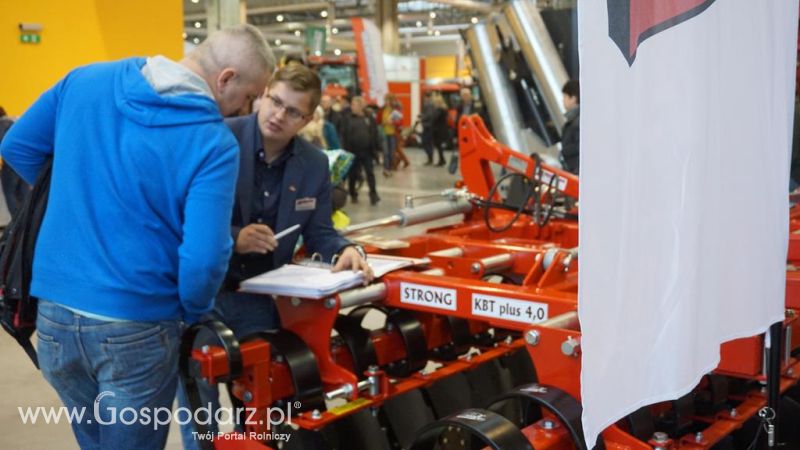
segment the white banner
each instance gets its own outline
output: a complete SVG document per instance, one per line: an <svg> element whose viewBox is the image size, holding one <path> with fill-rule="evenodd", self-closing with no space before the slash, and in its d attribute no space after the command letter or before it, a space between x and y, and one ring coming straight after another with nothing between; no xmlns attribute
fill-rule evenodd
<svg viewBox="0 0 800 450"><path fill-rule="evenodd" d="M719 361L720 342L764 332L773 323L783 319L788 221L788 186L798 19L798 1L704 0L579 0L579 21L581 84L581 155L579 312L582 331L582 369L581 380L584 432L591 445L602 430L641 406L677 398L691 390Z"/></svg>
<svg viewBox="0 0 800 450"><path fill-rule="evenodd" d="M372 20L361 18L351 18L358 57L358 70L359 82L362 94L368 102L374 102L382 107L385 94L388 93L388 84L385 71L381 37L380 32Z"/></svg>

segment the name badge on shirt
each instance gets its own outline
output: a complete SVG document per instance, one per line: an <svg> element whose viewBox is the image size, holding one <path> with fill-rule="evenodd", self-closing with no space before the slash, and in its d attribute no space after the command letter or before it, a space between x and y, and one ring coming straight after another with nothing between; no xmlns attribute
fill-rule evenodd
<svg viewBox="0 0 800 450"><path fill-rule="evenodd" d="M301 198L296 200L295 205L295 211L304 211L315 210L316 206L316 197L307 197L305 198Z"/></svg>

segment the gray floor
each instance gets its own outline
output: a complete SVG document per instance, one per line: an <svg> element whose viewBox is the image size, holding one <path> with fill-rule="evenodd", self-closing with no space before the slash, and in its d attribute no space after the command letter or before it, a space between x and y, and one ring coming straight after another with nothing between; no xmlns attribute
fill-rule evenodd
<svg viewBox="0 0 800 450"><path fill-rule="evenodd" d="M28 407L57 407L62 406L56 394L35 369L22 351L13 340L4 333L0 333L0 353L3 361L0 365L0 449L78 449L66 420L56 424L23 424L18 409ZM458 177L448 174L443 167L423 166L425 156L420 149L408 149L407 153L412 161L411 167L397 171L391 178L384 178L377 169L378 191L383 201L373 207L368 204L366 192L362 192L361 201L358 205L349 205L345 208L354 223L391 215L402 206L405 194L424 194L435 193L452 186ZM379 234L393 236L419 234L430 226L419 225L405 229L384 229ZM170 432L167 449L181 449L177 427L173 426ZM9 219L3 202L0 206L0 224L6 223Z"/></svg>

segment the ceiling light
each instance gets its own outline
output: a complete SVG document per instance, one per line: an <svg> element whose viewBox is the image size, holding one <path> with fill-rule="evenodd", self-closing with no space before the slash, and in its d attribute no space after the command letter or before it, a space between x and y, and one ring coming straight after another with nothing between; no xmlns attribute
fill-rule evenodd
<svg viewBox="0 0 800 450"><path fill-rule="evenodd" d="M435 19L437 17L436 12L432 12L434 11L430 12L429 16L431 19Z"/></svg>
<svg viewBox="0 0 800 450"><path fill-rule="evenodd" d="M198 44L200 43L200 39L197 37L193 38L193 40L194 44Z"/></svg>
<svg viewBox="0 0 800 450"><path fill-rule="evenodd" d="M200 22L194 22L194 27L199 29L200 28L202 27L202 23Z"/></svg>
<svg viewBox="0 0 800 450"><path fill-rule="evenodd" d="M338 34L339 31L337 27L333 27L331 30L332 34Z"/></svg>
<svg viewBox="0 0 800 450"><path fill-rule="evenodd" d="M301 36L302 32L299 30L295 30L294 34L296 35L294 36L299 36L297 37Z"/></svg>
<svg viewBox="0 0 800 450"><path fill-rule="evenodd" d="M182 33L182 38L185 39L187 38L187 33L183 32L185 33Z"/></svg>
<svg viewBox="0 0 800 450"><path fill-rule="evenodd" d="M416 21L416 26L419 28L421 28L423 24L421 21Z"/></svg>
<svg viewBox="0 0 800 450"><path fill-rule="evenodd" d="M199 3L199 0L191 0L191 2L195 4Z"/></svg>
<svg viewBox="0 0 800 450"><path fill-rule="evenodd" d="M337 56L341 55L341 50L337 48L337 49L334 50L334 54Z"/></svg>
<svg viewBox="0 0 800 450"><path fill-rule="evenodd" d="M440 36L440 32L441 31L437 30L435 32L434 30L434 35L436 36Z"/></svg>
<svg viewBox="0 0 800 450"><path fill-rule="evenodd" d="M321 10L320 16L323 18L327 18L328 16L328 12L327 10L323 10L322 12Z"/></svg>
<svg viewBox="0 0 800 450"><path fill-rule="evenodd" d="M276 17L276 20L279 22L283 22L284 20L284 16L282 14L278 14Z"/></svg>
<svg viewBox="0 0 800 450"><path fill-rule="evenodd" d="M477 24L478 22L478 18L476 17L472 17L471 19L471 23L473 24Z"/></svg>
<svg viewBox="0 0 800 450"><path fill-rule="evenodd" d="M280 46L282 43L283 42L279 39L275 39L274 43L276 46Z"/></svg>

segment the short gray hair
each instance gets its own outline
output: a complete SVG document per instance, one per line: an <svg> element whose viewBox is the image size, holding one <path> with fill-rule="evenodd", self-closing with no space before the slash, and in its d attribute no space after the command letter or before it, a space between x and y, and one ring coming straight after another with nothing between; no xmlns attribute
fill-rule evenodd
<svg viewBox="0 0 800 450"><path fill-rule="evenodd" d="M257 78L264 73L272 74L276 65L276 59L261 32L254 26L247 24L242 24L218 31L213 33L187 56L201 66L203 70L210 73L229 67L236 69L245 76L251 78Z"/></svg>

